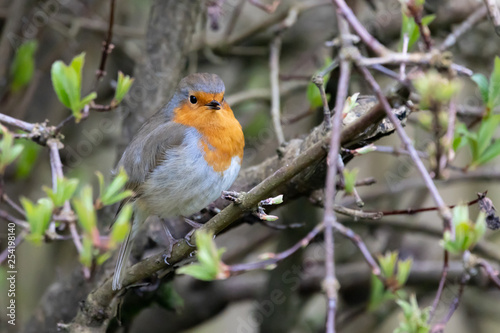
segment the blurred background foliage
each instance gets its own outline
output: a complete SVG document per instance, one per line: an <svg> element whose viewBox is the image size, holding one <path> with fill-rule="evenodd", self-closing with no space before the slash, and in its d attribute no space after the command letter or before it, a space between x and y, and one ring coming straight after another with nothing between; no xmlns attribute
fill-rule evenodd
<svg viewBox="0 0 500 333"><path fill-rule="evenodd" d="M337 36L334 8L329 2L282 0L275 13L269 14L244 0L218 1L218 30L213 30L210 19L205 17L196 29L185 72L216 72L225 82L227 99L244 128L246 147L243 167L252 166L273 155L278 147L270 117L269 45L279 23L295 3L310 3L311 8L300 13L297 22L284 33L280 59L282 118L286 139L303 136L322 121L321 105L308 85L310 78L335 56L335 49L324 44ZM130 313L132 320L124 320L128 332L321 332L324 326L325 302L321 289L323 270L323 244L319 240L287 260L272 271L252 272L223 281L202 282L183 276L161 286L151 298L151 306ZM26 121L60 123L70 112L59 102L52 86L50 73L52 64L59 59L67 64L78 54L85 52L85 68L82 73L82 96L89 94L93 88L109 17L109 1L61 0L1 0L0 5L0 27L5 31L13 26L18 38L7 39L4 32L0 46L0 112ZM98 188L95 171L100 171L108 184L122 144L128 140L122 134L122 114L119 108L110 112L95 112L82 123L67 125L62 131L65 147L61 152L66 178L79 178L78 193L86 183ZM370 274L356 248L338 236L336 247L340 293L338 328L340 332L392 332L401 320L401 311L394 303L385 302L373 311L365 311L370 295ZM40 245L25 242L17 250L17 281L18 327L7 327L4 317L0 318L0 327L11 332L21 331L34 314L44 294L54 281L70 274L79 264L75 248L70 241L58 241ZM377 185L358 188L367 210L389 210L424 207L433 205L409 157L368 154L352 159L347 168L358 170L357 179L375 177ZM417 292L419 305L428 306L433 299L441 271L442 248L437 238L379 224L372 226L342 217L343 221L361 235L374 255L397 250L402 258L410 258L420 274L408 280L408 292ZM263 252L276 252L290 247L321 219L321 211L304 198L277 210L282 224L304 224L302 228L276 231L259 224L239 226L217 238L217 245L227 248L222 260L227 263L250 261ZM124 0L117 2L113 40L114 48L108 59L105 79L96 90L99 103L108 103L113 99L118 71L133 76L135 64L142 62L147 47L145 38L152 1ZM41 186L50 186L50 165L46 148L25 140L17 140L24 148L15 162L6 169L4 191L17 200L22 195L34 202L45 195ZM499 291L489 287L487 281L478 279L467 289L457 312L447 328L448 332L497 332L500 328ZM499 38L485 18L452 47L454 61L489 77L493 71L494 59L500 52ZM402 19L399 1L356 1L348 2L365 26L385 45L395 51L399 48ZM498 206L500 173L498 158L485 164L477 163L478 170L487 171L485 177L461 177L456 174L437 183L447 203L452 204L473 200L477 192L488 190L488 194ZM437 45L482 2L471 0L428 1L425 6L432 38ZM468 110L481 110L484 95L470 79L460 77L456 103ZM442 302L437 308L437 319L445 314L456 293L460 270L460 263L454 258ZM415 114L406 127L419 150L425 151L432 136ZM434 212L390 218L387 221L404 222L416 226L440 228L441 221ZM268 21L274 23L228 48L227 41ZM349 93L371 94L358 74L354 71ZM0 269L0 308L5 309L6 270L3 265ZM460 149L455 165L468 166L474 157L468 149ZM335 100L337 72L333 71L326 86L331 101ZM98 229L108 230L113 214L101 214ZM400 146L397 136L388 136L376 145ZM487 230L485 238L499 247L499 235ZM148 233L150 241L157 239L159 231L153 227ZM242 10L233 29L229 26L234 13ZM389 87L390 79L378 75L382 87ZM337 197L344 204L354 204L352 197ZM469 209L474 220L479 210L474 206ZM131 304L142 295L134 295L125 301ZM109 331L124 330L112 324ZM418 40L412 48L420 47Z"/></svg>

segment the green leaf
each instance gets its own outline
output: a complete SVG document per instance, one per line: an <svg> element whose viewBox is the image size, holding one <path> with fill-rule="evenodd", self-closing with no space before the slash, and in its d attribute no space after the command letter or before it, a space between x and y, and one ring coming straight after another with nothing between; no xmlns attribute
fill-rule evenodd
<svg viewBox="0 0 500 333"><path fill-rule="evenodd" d="M208 281L219 279L227 278L227 273L225 269L226 266L221 262L221 257L225 249L220 249L218 250L213 239L213 235L214 234L200 231L196 231L196 245L198 250L196 256L199 263L181 267L177 271L178 274L183 274L190 275L198 279Z"/></svg>
<svg viewBox="0 0 500 333"><path fill-rule="evenodd" d="M23 207L26 213L26 218L30 226L30 234L26 237L28 239L36 244L40 244L40 243L44 238L44 234L48 227L51 220L53 208L54 207L52 201L47 198L38 199L37 204L32 203L29 199L21 196L20 200Z"/></svg>
<svg viewBox="0 0 500 333"><path fill-rule="evenodd" d="M78 217L79 222L81 226L88 234L92 234L97 227L97 218L95 209L93 204L92 193L92 186L86 185L81 192L78 198L73 199L72 202Z"/></svg>
<svg viewBox="0 0 500 333"><path fill-rule="evenodd" d="M360 170L356 168L352 170L348 170L346 167L343 171L344 178L345 192L346 194L350 194L354 193L357 176Z"/></svg>
<svg viewBox="0 0 500 333"><path fill-rule="evenodd" d="M20 144L14 144L14 139L13 134L9 131L4 126L0 125L0 129L3 136L0 142L0 174L3 174L5 168L15 160L23 152L24 146Z"/></svg>
<svg viewBox="0 0 500 333"><path fill-rule="evenodd" d="M474 165L482 165L490 161L500 155L500 139L496 139L493 144L490 145L478 159L473 162Z"/></svg>
<svg viewBox="0 0 500 333"><path fill-rule="evenodd" d="M482 122L477 134L478 140L478 156L481 156L486 149L491 145L492 138L497 128L500 123L500 115L492 115L484 117Z"/></svg>
<svg viewBox="0 0 500 333"><path fill-rule="evenodd" d="M69 108L71 108L70 100L66 89L69 89L71 87L67 87L65 69L65 64L61 61L57 61L52 64L51 70L51 78L54 89L58 98L62 104Z"/></svg>
<svg viewBox="0 0 500 333"><path fill-rule="evenodd" d="M125 204L121 210L112 228L110 238L113 244L118 244L123 242L127 236L130 229L130 220L132 216L133 209L131 204Z"/></svg>
<svg viewBox="0 0 500 333"><path fill-rule="evenodd" d="M16 51L10 70L11 82L11 90L15 92L21 89L27 85L31 80L33 76L35 68L35 59L34 57L38 44L36 40L29 40L21 45Z"/></svg>
<svg viewBox="0 0 500 333"><path fill-rule="evenodd" d="M428 26L429 25L435 20L436 16L435 14L430 14L432 15L427 15L423 17L421 21L424 26Z"/></svg>
<svg viewBox="0 0 500 333"><path fill-rule="evenodd" d="M500 104L500 57L496 56L495 58L494 67L493 71L490 77L488 99L487 108L491 111Z"/></svg>
<svg viewBox="0 0 500 333"><path fill-rule="evenodd" d="M81 91L82 71L85 59L85 52L83 52L78 55L71 60L70 67L72 68L76 75L77 81L77 85L76 87L79 93Z"/></svg>
<svg viewBox="0 0 500 333"><path fill-rule="evenodd" d="M411 269L412 264L413 262L411 258L403 261L399 260L397 264L397 273L396 277L400 287L404 285L406 282L409 276Z"/></svg>
<svg viewBox="0 0 500 333"><path fill-rule="evenodd" d="M43 187L43 189L51 199L56 207L62 207L66 201L71 199L77 188L79 181L78 179L57 178L56 183L57 181L57 189L55 193L51 188Z"/></svg>
<svg viewBox="0 0 500 333"><path fill-rule="evenodd" d="M485 103L486 106L488 103L489 85L488 80L485 75L484 75L480 73L475 73L471 78L477 85L479 89L484 103Z"/></svg>
<svg viewBox="0 0 500 333"><path fill-rule="evenodd" d="M177 268L177 273L180 274L189 275L197 279L205 281L211 281L215 279L213 272L209 271L207 271L205 267L201 265L193 264L185 266L184 266L178 269Z"/></svg>
<svg viewBox="0 0 500 333"><path fill-rule="evenodd" d="M84 63L85 52L81 54L73 58L69 66L65 65L62 61L57 61L53 63L51 70L51 76L54 89L59 99L66 107L70 108L77 122L81 119L81 109L97 97L96 93L92 92L81 101L81 92L82 70Z"/></svg>
<svg viewBox="0 0 500 333"><path fill-rule="evenodd" d="M22 152L18 158L16 165L16 179L26 179L31 173L42 148L41 146L30 140L19 140L19 144L24 147L23 148Z"/></svg>
<svg viewBox="0 0 500 333"><path fill-rule="evenodd" d="M83 235L82 244L82 250L80 253L80 262L86 267L90 267L92 266L93 256L94 249L92 240L90 236L85 234Z"/></svg>
<svg viewBox="0 0 500 333"><path fill-rule="evenodd" d="M126 76L120 71L119 70L118 75L117 86L115 92L114 100L116 104L119 104L123 99L131 87L132 83L133 83L134 79L127 75Z"/></svg>
<svg viewBox="0 0 500 333"><path fill-rule="evenodd" d="M99 182L101 191L100 196L100 200L103 205L109 205L113 204L133 195L133 191L129 190L122 191L124 187L128 180L128 176L122 166L118 173L108 187L104 189L104 183L103 176L98 174Z"/></svg>
<svg viewBox="0 0 500 333"><path fill-rule="evenodd" d="M463 123L458 123L455 130L455 135L454 140L452 146L454 151L456 151L461 148L465 146L468 142L467 139L464 139L464 136L469 135L469 132L466 125Z"/></svg>

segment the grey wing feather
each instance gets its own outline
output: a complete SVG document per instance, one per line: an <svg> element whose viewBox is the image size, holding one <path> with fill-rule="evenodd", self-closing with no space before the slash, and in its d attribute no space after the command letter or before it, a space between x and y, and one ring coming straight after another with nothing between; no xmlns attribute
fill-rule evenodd
<svg viewBox="0 0 500 333"><path fill-rule="evenodd" d="M117 214L127 201L133 200L141 195L141 186L146 180L150 174L164 159L166 151L181 145L184 139L184 135L186 126L170 121L166 120L161 113L157 113L148 120L141 128L124 152L118 164L118 169L123 166L129 178L125 188L135 192L134 197L121 201Z"/></svg>

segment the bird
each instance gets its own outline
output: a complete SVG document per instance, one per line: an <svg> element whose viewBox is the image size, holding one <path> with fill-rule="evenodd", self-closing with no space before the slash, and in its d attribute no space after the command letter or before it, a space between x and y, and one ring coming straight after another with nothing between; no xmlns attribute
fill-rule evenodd
<svg viewBox="0 0 500 333"><path fill-rule="evenodd" d="M181 80L169 102L144 123L127 147L118 163L117 167L125 170L129 178L125 187L133 191L134 195L120 204L120 208L129 201L133 208L132 226L120 248L112 282L113 290L121 290L126 265L134 239L140 227L150 215L162 218L189 216L199 211L217 199L223 191L228 190L235 180L241 167L245 142L242 128L224 97L225 86L221 78L215 74L205 73L195 73L187 76Z"/></svg>

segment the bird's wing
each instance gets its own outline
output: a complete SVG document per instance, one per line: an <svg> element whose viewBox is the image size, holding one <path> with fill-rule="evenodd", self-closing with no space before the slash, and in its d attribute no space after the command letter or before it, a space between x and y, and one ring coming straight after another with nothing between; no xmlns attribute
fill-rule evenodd
<svg viewBox="0 0 500 333"><path fill-rule="evenodd" d="M154 114L141 128L124 152L121 159L118 164L118 168L123 166L129 178L125 188L134 191L134 196L121 202L117 213L120 211L124 204L141 196L141 186L157 166L164 160L166 151L181 146L185 136L186 126L171 121L167 121L159 114Z"/></svg>

